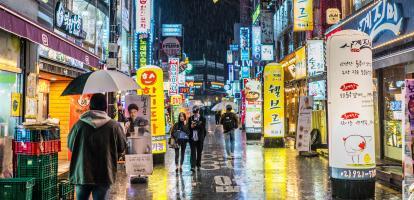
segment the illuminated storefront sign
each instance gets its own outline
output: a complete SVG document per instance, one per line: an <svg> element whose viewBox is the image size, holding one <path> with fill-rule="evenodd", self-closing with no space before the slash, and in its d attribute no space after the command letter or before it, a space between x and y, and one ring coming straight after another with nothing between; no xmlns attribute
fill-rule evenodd
<svg viewBox="0 0 414 200"><path fill-rule="evenodd" d="M270 61L274 60L274 52L273 45L262 45L261 48L261 59L264 61Z"/></svg>
<svg viewBox="0 0 414 200"><path fill-rule="evenodd" d="M151 124L152 146L152 150L153 154L165 153L167 148L166 143L165 131L164 106L163 78L163 73L162 69L156 66L146 66L138 69L137 72L137 83L141 88L138 93L145 95L149 95L151 98Z"/></svg>
<svg viewBox="0 0 414 200"><path fill-rule="evenodd" d="M55 14L55 27L56 27L61 30L70 35L78 38L85 39L86 37L86 32L84 32L82 28L83 26L82 18L80 16L73 13L65 8L63 3L59 1L56 5Z"/></svg>
<svg viewBox="0 0 414 200"><path fill-rule="evenodd" d="M285 130L284 127L284 72L283 67L279 64L271 63L266 65L263 73L264 81L263 112L263 127L264 137L284 137Z"/></svg>
<svg viewBox="0 0 414 200"><path fill-rule="evenodd" d="M181 48L180 43L177 38L173 37L169 37L165 39L164 39L162 43L162 48L164 52L167 56L177 56L181 55Z"/></svg>
<svg viewBox="0 0 414 200"><path fill-rule="evenodd" d="M181 95L172 95L170 98L170 105L175 106L181 105L183 102L182 102L183 100Z"/></svg>
<svg viewBox="0 0 414 200"><path fill-rule="evenodd" d="M161 28L162 36L165 37L173 36L176 37L182 37L182 25L180 24L162 24L162 30Z"/></svg>
<svg viewBox="0 0 414 200"><path fill-rule="evenodd" d="M252 29L252 59L255 61L260 61L261 59L261 28L258 26L253 26Z"/></svg>
<svg viewBox="0 0 414 200"><path fill-rule="evenodd" d="M335 24L339 22L341 18L341 14L339 9L337 8L330 8L326 10L326 23L329 24Z"/></svg>
<svg viewBox="0 0 414 200"><path fill-rule="evenodd" d="M52 49L42 45L39 45L38 49L39 55L39 56L56 61L70 66L78 68L83 69L83 62L82 62L71 57L67 56L64 54L56 51Z"/></svg>
<svg viewBox="0 0 414 200"><path fill-rule="evenodd" d="M245 99L246 111L245 120L246 133L261 133L262 125L262 93L261 89L262 89L260 81L255 80L251 79L245 79L245 87L244 91L245 95Z"/></svg>
<svg viewBox="0 0 414 200"><path fill-rule="evenodd" d="M140 38L139 41L139 66L142 67L147 65L147 39L145 38Z"/></svg>
<svg viewBox="0 0 414 200"><path fill-rule="evenodd" d="M231 50L227 50L227 58L226 56L227 60L227 63L233 63L233 55Z"/></svg>
<svg viewBox="0 0 414 200"><path fill-rule="evenodd" d="M178 75L179 71L179 59L177 58L169 58L168 62L169 64L169 70L170 86L168 94L171 96L172 95L178 94L179 84L179 79Z"/></svg>
<svg viewBox="0 0 414 200"><path fill-rule="evenodd" d="M301 79L306 77L306 49L307 48L303 47L296 51L295 56L295 79Z"/></svg>
<svg viewBox="0 0 414 200"><path fill-rule="evenodd" d="M293 4L294 10L293 15L294 13L294 25L293 30L296 31L309 31L313 30L313 0L293 0Z"/></svg>
<svg viewBox="0 0 414 200"><path fill-rule="evenodd" d="M246 66L242 66L241 69L241 78L250 78L250 67Z"/></svg>
<svg viewBox="0 0 414 200"><path fill-rule="evenodd" d="M307 55L307 59L308 75L311 76L315 76L323 73L325 70L324 71L325 65L324 44L323 40L307 40L307 45L306 49Z"/></svg>
<svg viewBox="0 0 414 200"><path fill-rule="evenodd" d="M250 58L250 29L247 27L240 27L240 48L241 60L249 60Z"/></svg>
<svg viewBox="0 0 414 200"><path fill-rule="evenodd" d="M256 7L256 8L252 16L252 24L256 25L258 21L260 15L261 9L261 4L259 3Z"/></svg>
<svg viewBox="0 0 414 200"><path fill-rule="evenodd" d="M375 124L374 113L374 96L372 82L372 51L371 40L369 36L362 32L354 30L346 30L335 33L327 39L327 68L328 102L329 154L334 156L329 157L330 176L335 179L361 180L374 179L376 174L375 155L375 141L374 128Z"/></svg>
<svg viewBox="0 0 414 200"><path fill-rule="evenodd" d="M234 81L234 65L233 64L229 64L228 69L228 73L229 81Z"/></svg>
<svg viewBox="0 0 414 200"><path fill-rule="evenodd" d="M310 82L309 81L308 88L308 92L310 96L313 96L313 99L316 100L326 100L326 80L318 80L320 81Z"/></svg>
<svg viewBox="0 0 414 200"><path fill-rule="evenodd" d="M274 43L274 39L273 16L271 11L267 10L263 10L263 11L261 14L261 20L260 24L261 30L261 43L264 44L270 44Z"/></svg>
<svg viewBox="0 0 414 200"><path fill-rule="evenodd" d="M136 0L136 10L137 8L136 17L136 31L139 33L148 33L150 29L151 8L151 0Z"/></svg>

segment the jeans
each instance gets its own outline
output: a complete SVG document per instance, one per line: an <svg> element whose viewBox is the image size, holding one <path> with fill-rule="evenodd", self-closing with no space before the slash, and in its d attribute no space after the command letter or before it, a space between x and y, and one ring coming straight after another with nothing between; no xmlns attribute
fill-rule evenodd
<svg viewBox="0 0 414 200"><path fill-rule="evenodd" d="M200 167L201 167L201 162L203 147L203 140L200 140L196 141L190 140L191 156L190 160L191 162L191 168L195 168L195 166Z"/></svg>
<svg viewBox="0 0 414 200"><path fill-rule="evenodd" d="M234 153L235 141L234 136L235 130L233 129L234 130L224 133L225 137L225 145L228 156L230 153Z"/></svg>
<svg viewBox="0 0 414 200"><path fill-rule="evenodd" d="M180 163L181 167L183 164L185 155L185 151L187 143L187 140L178 140L178 148L175 148L175 163L178 168L179 157L181 156ZM180 152L181 150L181 154Z"/></svg>
<svg viewBox="0 0 414 200"><path fill-rule="evenodd" d="M76 194L77 200L88 200L91 193L92 193L93 200L105 200L109 189L111 187L108 185L95 185L87 184L85 185L76 185Z"/></svg>

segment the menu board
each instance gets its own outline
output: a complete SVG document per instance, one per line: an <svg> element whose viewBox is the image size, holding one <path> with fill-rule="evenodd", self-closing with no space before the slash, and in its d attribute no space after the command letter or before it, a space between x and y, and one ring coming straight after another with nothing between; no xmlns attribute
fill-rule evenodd
<svg viewBox="0 0 414 200"><path fill-rule="evenodd" d="M284 127L284 74L283 67L279 64L271 63L266 65L263 72L264 76L264 81L263 112L263 119L264 137L284 137L285 130Z"/></svg>
<svg viewBox="0 0 414 200"><path fill-rule="evenodd" d="M296 132L296 149L299 151L305 151L307 152L311 150L310 145L311 138L312 124L312 117L313 97L311 96L303 96L299 98L299 109L298 120L298 124Z"/></svg>
<svg viewBox="0 0 414 200"><path fill-rule="evenodd" d="M370 37L366 34L359 31L351 30L344 30L334 34L327 40L327 73L328 95L328 112L329 134L329 154L334 156L329 156L329 164L332 178L337 179L362 180L374 178L376 174L375 167L374 109L373 105L372 60L372 43Z"/></svg>
<svg viewBox="0 0 414 200"><path fill-rule="evenodd" d="M259 81L251 79L246 79L245 88L246 113L245 125L247 134L248 133L261 133L262 125L262 117L261 113L262 109L262 99L261 84Z"/></svg>

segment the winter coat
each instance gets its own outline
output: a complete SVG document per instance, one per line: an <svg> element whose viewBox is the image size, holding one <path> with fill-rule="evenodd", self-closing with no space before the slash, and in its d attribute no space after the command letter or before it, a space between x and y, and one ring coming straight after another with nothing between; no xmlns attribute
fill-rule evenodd
<svg viewBox="0 0 414 200"><path fill-rule="evenodd" d="M70 164L70 182L73 184L109 185L115 182L117 169L117 163L119 156L126 150L126 139L121 126L114 120L113 120L103 111L92 110L83 114L78 121L73 127L68 137L68 147L72 152L72 156Z"/></svg>
<svg viewBox="0 0 414 200"><path fill-rule="evenodd" d="M198 137L200 141L204 141L204 139L206 135L207 132L206 127L206 120L201 114L200 116L197 125L193 128L191 128L192 121L195 121L194 116L193 114L189 119L188 122L188 128L190 132L190 140L193 140L193 131L196 130L197 130L198 134Z"/></svg>
<svg viewBox="0 0 414 200"><path fill-rule="evenodd" d="M175 140L179 140L178 139L174 133L179 130L183 131L184 132L189 136L190 136L190 131L187 125L185 125L181 122L178 122L174 124L170 131L171 138L172 136Z"/></svg>

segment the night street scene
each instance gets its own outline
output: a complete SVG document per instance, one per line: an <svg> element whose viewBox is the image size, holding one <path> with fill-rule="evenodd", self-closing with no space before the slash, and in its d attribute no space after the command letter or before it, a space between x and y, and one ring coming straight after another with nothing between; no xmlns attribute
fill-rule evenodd
<svg viewBox="0 0 414 200"><path fill-rule="evenodd" d="M0 200L360 200L414 200L414 0L0 0Z"/></svg>

